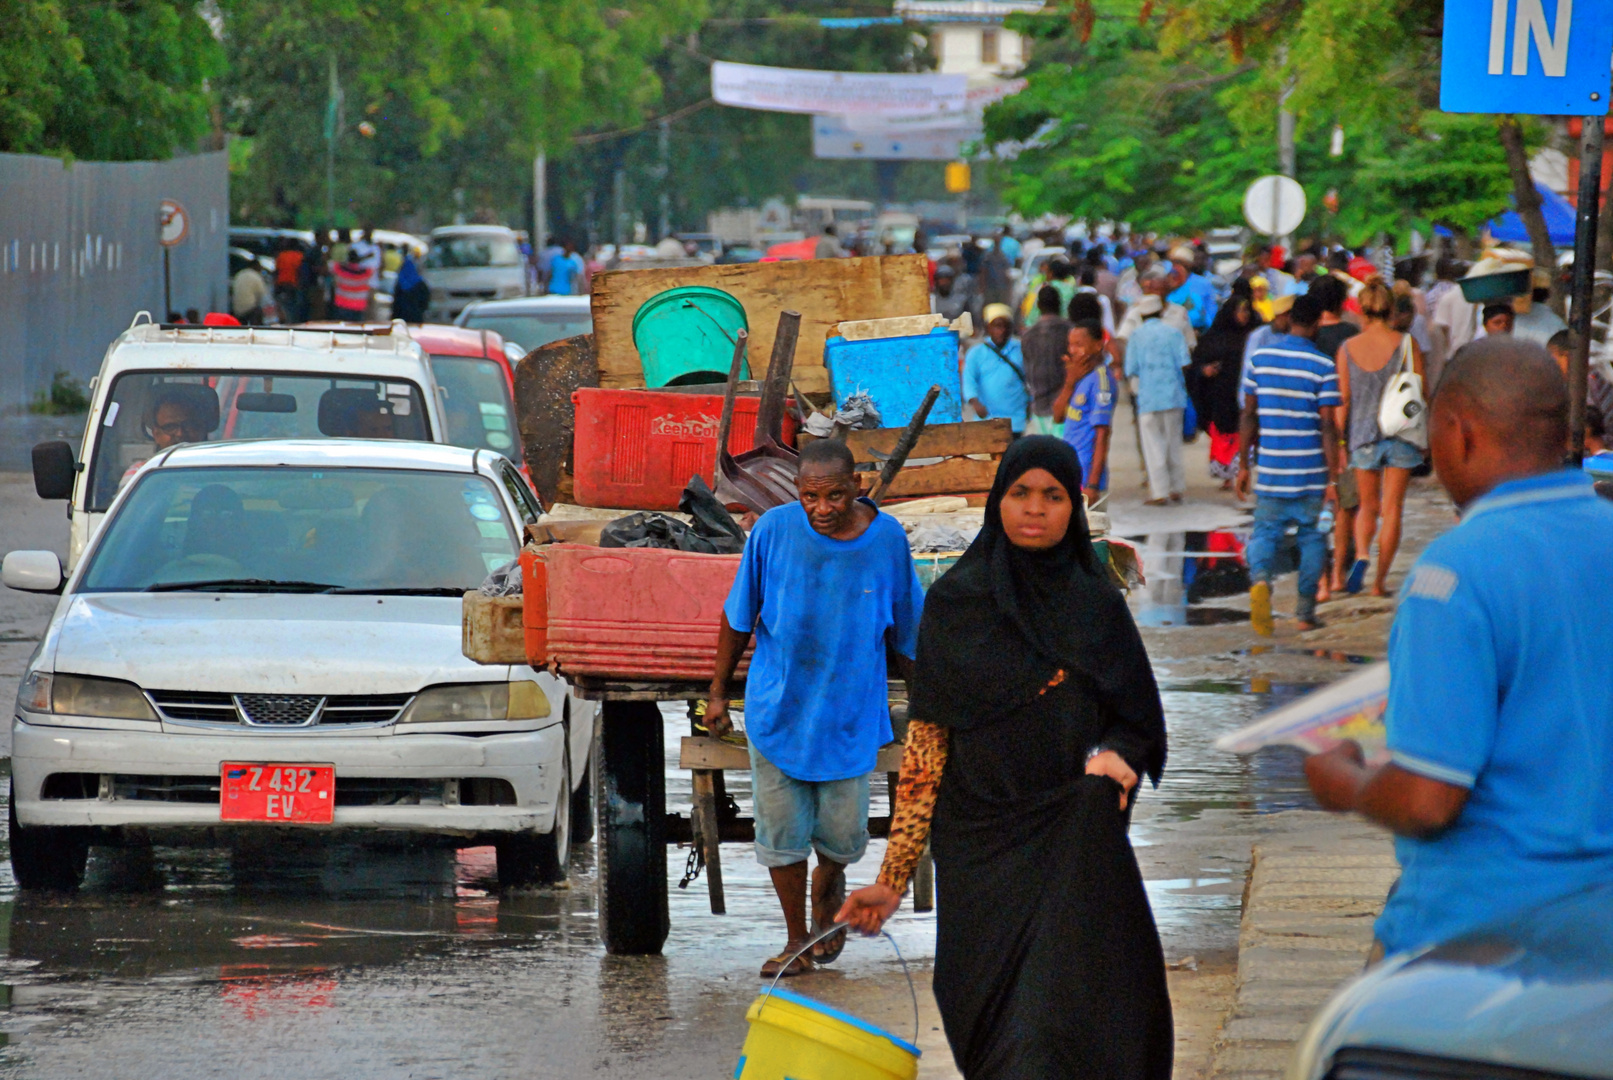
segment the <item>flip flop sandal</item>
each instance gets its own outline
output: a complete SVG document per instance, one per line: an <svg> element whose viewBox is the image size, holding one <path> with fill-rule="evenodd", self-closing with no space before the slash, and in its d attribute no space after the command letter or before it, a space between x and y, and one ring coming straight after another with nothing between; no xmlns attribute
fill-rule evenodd
<svg viewBox="0 0 1613 1080"><path fill-rule="evenodd" d="M846 882L844 869L837 871L825 891L825 895L813 903L812 935L816 936L833 925L835 918L846 899ZM843 951L848 935L847 927L813 946L811 954L816 963L825 964L833 962Z"/></svg>
<svg viewBox="0 0 1613 1080"><path fill-rule="evenodd" d="M1369 567L1369 562L1365 559L1358 559L1353 565L1347 579L1343 590L1346 594L1353 595L1359 594L1364 586L1365 575Z"/></svg>
<svg viewBox="0 0 1613 1080"><path fill-rule="evenodd" d="M766 961L760 970L760 977L768 979L779 977L787 978L809 973L814 970L814 963L804 954L792 956L793 950L787 949L779 955Z"/></svg>

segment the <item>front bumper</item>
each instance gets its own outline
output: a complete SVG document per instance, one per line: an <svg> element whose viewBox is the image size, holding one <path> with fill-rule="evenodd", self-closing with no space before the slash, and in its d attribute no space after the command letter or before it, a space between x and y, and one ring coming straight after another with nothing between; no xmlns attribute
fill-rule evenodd
<svg viewBox="0 0 1613 1080"><path fill-rule="evenodd" d="M94 798L42 798L46 778L57 773L120 776L218 778L222 761L334 763L340 800L342 779L427 781L504 780L514 789L514 805L462 805L427 797L412 805L336 805L333 825L296 826L300 830L382 830L470 836L478 834L550 830L561 792L566 729L558 724L535 731L475 737L438 734L394 734L384 738L202 735L35 725L18 718L13 725L12 798L22 826L145 827L155 829L214 828L220 824L218 804L118 797L110 780Z"/></svg>

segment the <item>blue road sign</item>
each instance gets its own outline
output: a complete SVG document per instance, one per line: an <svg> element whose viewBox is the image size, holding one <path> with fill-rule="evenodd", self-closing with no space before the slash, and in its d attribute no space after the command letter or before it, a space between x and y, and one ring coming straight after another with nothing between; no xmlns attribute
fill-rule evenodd
<svg viewBox="0 0 1613 1080"><path fill-rule="evenodd" d="M1610 75L1613 71L1613 4L1606 0L1445 0L1440 108L1445 112L1510 113L1541 115L1603 115L1609 112Z"/></svg>

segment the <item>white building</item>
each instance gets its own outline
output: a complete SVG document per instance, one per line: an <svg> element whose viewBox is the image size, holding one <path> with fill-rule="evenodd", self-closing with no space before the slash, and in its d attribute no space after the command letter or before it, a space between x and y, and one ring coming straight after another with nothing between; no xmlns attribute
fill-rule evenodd
<svg viewBox="0 0 1613 1080"><path fill-rule="evenodd" d="M937 59L937 71L946 74L964 74L972 85L1014 76L1029 60L1027 42L1019 34L1003 27L1004 20L1011 14L1038 12L1043 8L1042 0L895 0L894 13L910 21L931 25L930 46Z"/></svg>

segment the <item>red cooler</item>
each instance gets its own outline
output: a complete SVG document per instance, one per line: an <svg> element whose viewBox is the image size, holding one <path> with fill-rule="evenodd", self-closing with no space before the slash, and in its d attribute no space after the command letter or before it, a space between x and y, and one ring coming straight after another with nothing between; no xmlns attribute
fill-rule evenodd
<svg viewBox="0 0 1613 1080"><path fill-rule="evenodd" d="M574 488L576 503L589 507L651 510L676 510L683 490L692 476L699 474L709 486L714 484L716 441L723 401L722 396L658 391L583 388L572 393L575 407ZM736 455L752 448L759 397L737 398L728 449ZM782 432L787 445L795 446L795 416L786 410Z"/></svg>

